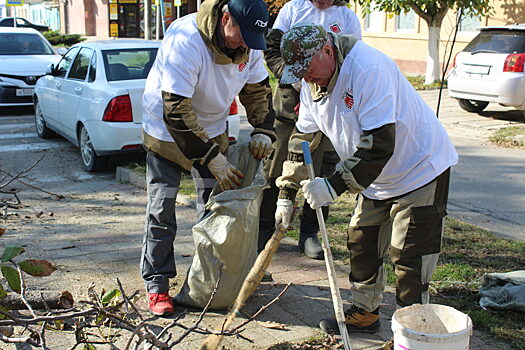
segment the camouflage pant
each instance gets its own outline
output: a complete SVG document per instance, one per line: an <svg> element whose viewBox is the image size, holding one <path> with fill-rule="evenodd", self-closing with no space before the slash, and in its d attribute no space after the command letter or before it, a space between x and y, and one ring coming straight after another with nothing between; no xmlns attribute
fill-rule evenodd
<svg viewBox="0 0 525 350"><path fill-rule="evenodd" d="M396 301L399 306L406 306L416 303L428 303L428 286L440 253L443 225L443 219L446 214L450 170L446 170L429 184L402 196L386 200L371 200L359 194L357 205L349 226L347 244L350 254L350 278L352 295L351 302L359 307L371 312L380 305L387 277L382 263L388 249L396 277Z"/></svg>
<svg viewBox="0 0 525 350"><path fill-rule="evenodd" d="M260 216L260 224L259 228L260 232L269 231L273 232L275 224L274 216L276 209L276 204L279 191L275 184L276 178L281 175L284 161L286 160L288 153L288 141L295 125L292 121L288 123L276 119L274 126L277 135L277 139L273 146L273 152L270 158L266 161L264 169L269 178L269 185L271 186L264 191L261 205ZM325 137L319 147L319 151L314 153L313 163L316 176L322 176L326 177L332 174L339 159L329 140ZM318 224L315 210L311 209L308 203L305 201L303 207L303 211L301 219L301 232L306 233L317 233L318 229ZM323 207L323 212L326 219L328 212L328 207Z"/></svg>

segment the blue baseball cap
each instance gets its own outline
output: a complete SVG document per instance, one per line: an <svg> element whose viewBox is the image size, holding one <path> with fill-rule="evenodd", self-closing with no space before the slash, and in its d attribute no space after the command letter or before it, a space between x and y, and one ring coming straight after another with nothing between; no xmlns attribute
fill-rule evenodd
<svg viewBox="0 0 525 350"><path fill-rule="evenodd" d="M228 3L228 8L230 13L238 24L239 24L242 37L246 45L251 49L266 50L265 33L269 19L269 14L266 3L262 0L230 0Z"/></svg>

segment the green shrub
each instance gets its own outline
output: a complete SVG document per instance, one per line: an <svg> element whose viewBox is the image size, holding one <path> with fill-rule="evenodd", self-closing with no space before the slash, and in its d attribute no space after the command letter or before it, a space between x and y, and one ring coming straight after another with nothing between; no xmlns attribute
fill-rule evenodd
<svg viewBox="0 0 525 350"><path fill-rule="evenodd" d="M47 31L43 33L43 34L50 43L55 46L61 46L59 45L67 46L71 46L75 44L86 40L86 38L82 38L80 34L62 34L57 31Z"/></svg>

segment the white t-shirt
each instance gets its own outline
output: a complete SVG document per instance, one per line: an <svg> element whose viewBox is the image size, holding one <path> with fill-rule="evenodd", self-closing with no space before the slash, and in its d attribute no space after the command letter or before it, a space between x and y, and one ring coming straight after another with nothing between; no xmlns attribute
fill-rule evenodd
<svg viewBox="0 0 525 350"><path fill-rule="evenodd" d="M310 0L291 0L284 5L279 12L272 29L277 29L283 32L287 32L292 26L301 22L311 22L322 26L325 30L343 34L350 34L362 40L361 25L357 15L349 8L345 6L332 6L326 9L322 10L317 9Z"/></svg>
<svg viewBox="0 0 525 350"><path fill-rule="evenodd" d="M174 142L163 121L163 104L161 90L186 97L192 98L192 109L197 115L199 124L207 133L210 138L216 137L226 131L226 123L231 103L245 85L262 82L268 75L263 63L262 51L258 50L250 50L249 61L245 64L229 64L223 65L215 64L213 55L204 42L198 30L196 22L196 14L191 14L173 22L167 31L147 79L143 99L143 116L142 123L144 130L150 135L163 141Z"/></svg>
<svg viewBox="0 0 525 350"><path fill-rule="evenodd" d="M402 74L394 62L382 53L358 40L343 62L335 87L330 95L318 102L313 102L308 84L303 81L301 92L301 106L296 127L303 133L322 131L330 140L341 159L349 159L356 151L363 131L378 128L386 124L395 123L395 148L392 156L377 179L361 193L372 199L386 199L401 195L425 185L458 161L458 155L445 130L432 111Z"/></svg>

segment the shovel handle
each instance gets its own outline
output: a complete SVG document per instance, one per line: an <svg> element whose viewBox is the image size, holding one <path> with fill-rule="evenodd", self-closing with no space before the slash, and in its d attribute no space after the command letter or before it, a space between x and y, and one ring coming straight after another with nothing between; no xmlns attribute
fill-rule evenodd
<svg viewBox="0 0 525 350"><path fill-rule="evenodd" d="M325 261L331 292L332 298L336 319L338 324L345 350L351 350L348 332L346 327L343 304L337 282L337 277L329 242L324 217L321 208L316 209L316 213L322 238L322 246L324 253ZM312 182L315 178L315 175L312 160L308 142L305 141L301 143L305 164L307 168L309 178Z"/></svg>

